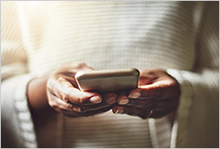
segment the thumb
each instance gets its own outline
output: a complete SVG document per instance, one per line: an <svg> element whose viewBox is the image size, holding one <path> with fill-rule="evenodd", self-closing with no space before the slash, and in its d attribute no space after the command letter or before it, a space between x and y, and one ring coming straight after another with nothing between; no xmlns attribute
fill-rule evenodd
<svg viewBox="0 0 220 149"><path fill-rule="evenodd" d="M62 100L66 102L70 102L76 104L82 105L83 104L99 103L102 101L102 97L98 93L88 92L83 92L76 88L68 81L63 77L58 77L57 79L53 78L49 79L47 85L47 87L52 94L56 96Z"/></svg>
<svg viewBox="0 0 220 149"><path fill-rule="evenodd" d="M81 105L96 104L101 102L102 100L102 98L100 94L92 92L83 92L76 88L72 87L67 87L69 88L66 88L64 92L66 92L62 95L66 96L63 98L68 98L68 102L69 101L74 104Z"/></svg>

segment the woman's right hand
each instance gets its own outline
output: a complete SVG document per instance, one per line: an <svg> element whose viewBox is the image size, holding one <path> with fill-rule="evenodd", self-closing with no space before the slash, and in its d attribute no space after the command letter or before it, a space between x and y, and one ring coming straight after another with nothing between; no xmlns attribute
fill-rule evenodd
<svg viewBox="0 0 220 149"><path fill-rule="evenodd" d="M104 112L105 112L111 109L114 104L116 103L117 95L114 93L109 93L101 95L97 93L93 92L84 92L80 91L74 76L79 71L92 71L93 69L85 64L82 63L78 64L69 63L61 66L56 69L48 76L47 75L46 83L45 88L46 86L45 93L45 99L47 100L47 104L54 109L59 112L63 113L64 115L72 117L89 116ZM30 97L35 95L30 93L29 93ZM35 102L37 103L37 99ZM34 86L33 83L32 86ZM34 89L31 90L34 91Z"/></svg>
<svg viewBox="0 0 220 149"><path fill-rule="evenodd" d="M105 94L101 96L100 94L93 92L84 92L80 91L78 86L74 77L77 72L80 71L92 71L93 69L84 64L65 64L55 70L49 78L47 82L47 93L48 101L49 105L57 111L63 113L68 116L74 117L83 116L88 116L104 112L110 109L111 109L112 105L116 103L117 94L111 93Z"/></svg>

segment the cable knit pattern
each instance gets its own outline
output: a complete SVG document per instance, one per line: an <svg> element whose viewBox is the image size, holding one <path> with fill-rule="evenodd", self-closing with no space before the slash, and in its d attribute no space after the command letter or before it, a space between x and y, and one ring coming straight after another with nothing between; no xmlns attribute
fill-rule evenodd
<svg viewBox="0 0 220 149"><path fill-rule="evenodd" d="M30 112L29 111L28 105L26 97L26 85L27 83L32 77L28 75L19 75L6 80L1 84L1 100L2 98L1 105L1 119L2 123L1 127L2 131L2 142L6 142L9 144L1 144L5 147L28 147L32 148L37 147L35 132Z"/></svg>
<svg viewBox="0 0 220 149"><path fill-rule="evenodd" d="M1 2L1 66L2 96L2 126L4 134L9 133L18 147L70 147L198 147L218 147L218 121L219 85L218 81L219 69L219 41L218 2L146 2L140 1L136 2L110 1L60 1L52 2L28 1L26 2ZM31 78L43 76L57 67L68 62L83 62L95 69L137 68L141 71L145 69L157 68L166 70L171 75L178 80L181 86L181 96L177 119L172 132L172 137L169 123L166 117L158 119L143 120L139 118L125 115L113 115L111 111L91 117L76 118L72 119L61 115L54 119L42 129L35 132L25 95L27 83ZM17 74L20 81L17 81ZM6 125L10 122L10 127Z"/></svg>
<svg viewBox="0 0 220 149"><path fill-rule="evenodd" d="M36 138L33 124L31 119L31 115L28 108L28 104L26 98L26 91L23 89L26 88L26 84L30 81L30 76L25 76L23 77L22 77L17 85L17 88L15 94L15 100L14 102L15 110L17 114L18 121L20 124L21 134L20 134L23 139L24 141L25 139L24 145L27 147L34 148L32 147L37 147L36 140Z"/></svg>

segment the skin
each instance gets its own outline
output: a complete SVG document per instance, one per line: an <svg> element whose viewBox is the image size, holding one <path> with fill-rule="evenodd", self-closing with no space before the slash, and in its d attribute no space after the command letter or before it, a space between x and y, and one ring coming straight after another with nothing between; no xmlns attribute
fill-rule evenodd
<svg viewBox="0 0 220 149"><path fill-rule="evenodd" d="M45 119L52 114L55 114L54 110L62 113L67 116L72 117L88 116L93 115L107 111L111 109L116 102L117 96L115 93L110 93L101 95L97 93L89 92L81 92L79 89L74 77L78 71L89 71L93 70L92 68L80 63L81 64L76 64L68 63L70 64L65 64L56 69L49 74L43 77L34 79L29 82L27 90L27 94L30 108L33 116L34 121L37 123L43 119Z"/></svg>
<svg viewBox="0 0 220 149"><path fill-rule="evenodd" d="M49 74L43 77L34 79L29 82L27 90L27 95L34 122L35 121L36 124L41 123L43 126L44 119L51 115L56 113L55 111L62 113L67 116L74 117L89 116L105 112L112 109L113 113L124 114L141 117L141 118L146 119L149 115L150 111L153 110L153 112L149 117L155 118L159 118L171 113L177 109L180 94L180 90L178 82L163 70L146 70L140 73L138 88L133 90L128 93L122 93L118 95L114 93L108 93L100 95L100 94L92 92L84 92L80 91L78 86L74 77L78 71L92 71L93 69L84 64L76 64L68 63L70 64L65 64L59 67Z"/></svg>
<svg viewBox="0 0 220 149"><path fill-rule="evenodd" d="M159 118L169 114L170 118L174 119L175 117L175 112L177 109L179 101L180 91L180 87L177 81L172 77L165 72L167 71L156 69L158 70L145 70L140 73L138 88L131 91L127 94L122 94L118 97L117 101L118 105L114 106L112 109L113 113L118 113L138 116L144 119L146 119L149 115L151 110L153 110L150 116L152 118Z"/></svg>

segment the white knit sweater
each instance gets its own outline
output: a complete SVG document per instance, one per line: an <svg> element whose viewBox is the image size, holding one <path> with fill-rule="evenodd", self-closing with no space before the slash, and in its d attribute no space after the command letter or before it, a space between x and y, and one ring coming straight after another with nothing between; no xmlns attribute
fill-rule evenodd
<svg viewBox="0 0 220 149"><path fill-rule="evenodd" d="M1 99L2 145L12 147L134 147L171 147L192 147L218 147L219 94L219 69L219 45L218 20L219 6L218 2L130 2L102 1L33 2L1 2ZM40 130L35 131L26 97L26 86L30 79L44 75L66 62L83 62L96 69L137 68L141 70L155 68L165 69L170 74L178 80L181 86L181 96L178 117L171 134L170 126L165 117L156 120L152 119L148 122L137 117L122 114L116 115L110 111L90 117L76 118L69 118L58 113L56 117L52 117L46 125Z"/></svg>

